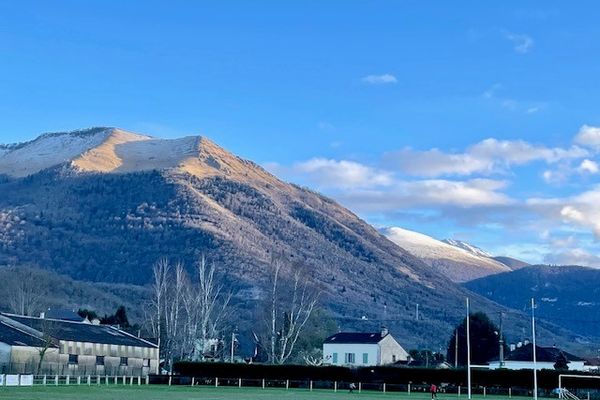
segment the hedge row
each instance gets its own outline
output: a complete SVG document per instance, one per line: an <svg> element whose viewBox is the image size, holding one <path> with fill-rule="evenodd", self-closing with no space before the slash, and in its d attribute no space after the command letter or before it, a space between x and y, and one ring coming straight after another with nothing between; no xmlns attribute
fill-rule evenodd
<svg viewBox="0 0 600 400"><path fill-rule="evenodd" d="M445 383L457 386L465 386L467 378L466 369L443 369L403 368L386 366L350 368L346 367L324 366L248 364L212 363L180 362L175 364L174 369L175 373L187 377L208 378L212 377L249 379L335 381L346 382L414 384L431 383ZM472 382L474 386L521 387L532 387L533 379L532 370L485 370L473 369L472 374ZM552 389L558 386L558 375L565 372L550 370L543 370L538 372L538 384L540 388ZM578 380L568 380L568 386L574 388L600 388L600 380ZM585 373L567 372L571 374L586 375Z"/></svg>

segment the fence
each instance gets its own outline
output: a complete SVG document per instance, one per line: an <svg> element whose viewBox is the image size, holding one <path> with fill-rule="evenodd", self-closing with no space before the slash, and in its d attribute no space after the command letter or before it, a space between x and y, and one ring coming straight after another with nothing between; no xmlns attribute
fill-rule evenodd
<svg viewBox="0 0 600 400"><path fill-rule="evenodd" d="M87 375L96 376L100 375L105 376L146 376L148 372L149 367L134 367L125 365L121 366L88 365L82 364L72 364L52 362L43 362L39 369L36 361L22 363L12 363L0 364L0 374L9 375L34 375L89 376Z"/></svg>
<svg viewBox="0 0 600 400"><path fill-rule="evenodd" d="M79 375L75 376L67 375L40 375L18 374L2 374L0 377L0 386L31 386L35 385L52 386L79 385L126 385L130 386L137 385L149 385L149 376L111 376L91 375L83 376Z"/></svg>
<svg viewBox="0 0 600 400"><path fill-rule="evenodd" d="M334 392L343 391L349 391L351 382L345 381L306 380L284 379L229 378L207 377L193 377L177 375L150 375L149 383L154 384L196 386L229 387L267 389L277 388L285 390L297 389L310 391L323 390L329 390ZM429 384L414 384L359 382L352 382L356 385L354 391L359 392L401 393L408 394L428 393L430 389ZM501 396L509 398L516 397L533 397L533 389L524 387L472 386L472 394L481 397L494 397ZM453 395L459 398L467 399L467 387L443 383L439 387L439 394ZM586 389L571 389L581 400L600 400L600 390L596 388ZM558 394L553 390L540 389L537 394L541 397L558 398Z"/></svg>

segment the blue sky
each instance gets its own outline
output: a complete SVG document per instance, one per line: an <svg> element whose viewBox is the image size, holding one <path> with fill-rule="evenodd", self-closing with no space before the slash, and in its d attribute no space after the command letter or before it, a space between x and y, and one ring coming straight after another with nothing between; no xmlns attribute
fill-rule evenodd
<svg viewBox="0 0 600 400"><path fill-rule="evenodd" d="M600 6L596 2L510 1L496 2L399 1L281 2L199 2L22 1L0 3L0 143L29 140L42 132L66 130L99 125L119 127L167 138L201 133L241 156L257 161L282 177L328 193L377 226L401 226L435 236L468 240L490 251L540 262L600 265L600 193L598 164L600 149L600 26L597 22Z"/></svg>

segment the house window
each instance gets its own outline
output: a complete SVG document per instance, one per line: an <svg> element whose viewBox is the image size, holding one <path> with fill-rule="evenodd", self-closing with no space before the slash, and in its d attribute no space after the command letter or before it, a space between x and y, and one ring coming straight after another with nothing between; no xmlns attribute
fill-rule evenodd
<svg viewBox="0 0 600 400"><path fill-rule="evenodd" d="M368 364L369 360L368 362L368 353L363 353L362 360L363 364Z"/></svg>
<svg viewBox="0 0 600 400"><path fill-rule="evenodd" d="M128 357L120 357L120 365L123 366L127 366L128 364Z"/></svg>
<svg viewBox="0 0 600 400"><path fill-rule="evenodd" d="M337 364L338 362L338 353L333 353L332 358L332 362L333 364Z"/></svg>
<svg viewBox="0 0 600 400"><path fill-rule="evenodd" d="M396 362L396 355L392 355L392 362Z"/></svg>
<svg viewBox="0 0 600 400"><path fill-rule="evenodd" d="M105 357L103 356L96 356L96 365L101 366L105 365Z"/></svg>
<svg viewBox="0 0 600 400"><path fill-rule="evenodd" d="M354 364L355 362L355 353L345 353L345 363L348 364Z"/></svg>
<svg viewBox="0 0 600 400"><path fill-rule="evenodd" d="M76 354L69 354L68 364L78 364L78 355Z"/></svg>

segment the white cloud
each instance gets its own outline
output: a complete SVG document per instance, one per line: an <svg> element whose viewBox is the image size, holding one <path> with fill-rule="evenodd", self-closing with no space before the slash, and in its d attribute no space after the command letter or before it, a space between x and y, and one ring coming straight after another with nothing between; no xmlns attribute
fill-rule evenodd
<svg viewBox="0 0 600 400"><path fill-rule="evenodd" d="M590 190L584 192L577 195L563 198L532 198L525 201L531 209L550 221L554 221L554 223L565 224L591 231L600 240L600 185Z"/></svg>
<svg viewBox="0 0 600 400"><path fill-rule="evenodd" d="M521 165L540 160L550 164L561 160L586 157L589 152L576 146L566 149L537 146L521 140L505 141L489 138L467 148L464 153L445 153L437 149L433 149L426 151L417 151L407 148L400 151L386 154L385 159L389 165L393 165L409 175L417 176L432 177L447 175L469 175L477 173L488 174L502 172L507 168L513 165Z"/></svg>
<svg viewBox="0 0 600 400"><path fill-rule="evenodd" d="M392 212L414 208L439 207L446 207L464 209L475 207L498 206L511 205L514 201L500 191L508 184L504 181L499 181L484 179L474 179L465 181L435 180L401 181L396 182L386 190L374 190L352 191L343 192L337 196L345 203L362 212Z"/></svg>
<svg viewBox="0 0 600 400"><path fill-rule="evenodd" d="M295 164L293 168L295 172L301 173L306 175L313 181L322 186L328 187L351 188L363 187L386 186L392 184L392 178L391 173L373 168L353 161L328 159L322 158L314 158L307 161Z"/></svg>
<svg viewBox="0 0 600 400"><path fill-rule="evenodd" d="M526 54L532 50L534 44L534 40L529 36L525 34L518 34L507 32L504 36L513 43L515 52L522 54Z"/></svg>
<svg viewBox="0 0 600 400"><path fill-rule="evenodd" d="M581 163L578 168L579 173L597 174L600 170L598 163L594 161L588 159L584 159Z"/></svg>
<svg viewBox="0 0 600 400"><path fill-rule="evenodd" d="M545 262L550 264L567 265L574 265L600 268L600 256L591 253L582 248L574 248L563 251L559 251L561 252L547 254L544 259Z"/></svg>
<svg viewBox="0 0 600 400"><path fill-rule="evenodd" d="M581 145L600 149L600 127L596 127L587 125L583 125L575 137L574 141Z"/></svg>
<svg viewBox="0 0 600 400"><path fill-rule="evenodd" d="M362 81L366 83L373 84L395 84L397 83L397 79L394 75L390 74L383 74L381 75L369 75L362 78Z"/></svg>

